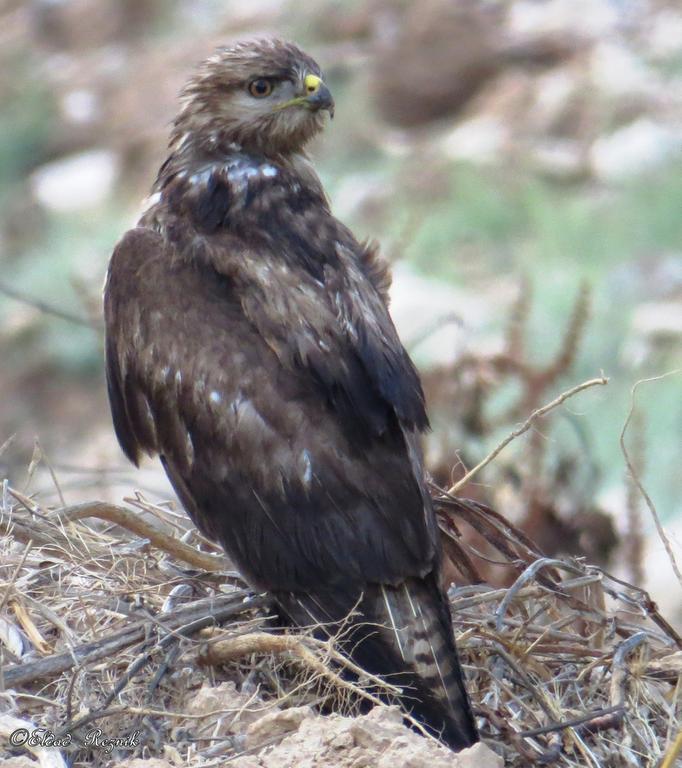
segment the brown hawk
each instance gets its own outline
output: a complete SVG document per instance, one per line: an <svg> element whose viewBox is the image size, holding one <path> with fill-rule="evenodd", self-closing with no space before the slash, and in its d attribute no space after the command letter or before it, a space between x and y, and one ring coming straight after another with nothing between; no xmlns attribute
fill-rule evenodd
<svg viewBox="0 0 682 768"><path fill-rule="evenodd" d="M148 207L136 228L123 235L111 258L105 290L107 383L114 425L122 450L136 465L141 452L158 455L186 511L205 535L220 542L252 587L272 593L286 618L297 625L321 624L331 633L351 613L345 648L361 666L403 688L402 706L455 750L468 746L478 739L456 652L448 603L441 586L438 530L424 476L418 436L428 425L420 379L397 335L387 310L389 276L374 247L360 243L332 214L321 184L304 152L304 145L323 127L325 111L332 114L334 102L315 61L293 45L274 39L221 48L199 68L182 92L182 105L172 130L169 155L159 172Z"/></svg>

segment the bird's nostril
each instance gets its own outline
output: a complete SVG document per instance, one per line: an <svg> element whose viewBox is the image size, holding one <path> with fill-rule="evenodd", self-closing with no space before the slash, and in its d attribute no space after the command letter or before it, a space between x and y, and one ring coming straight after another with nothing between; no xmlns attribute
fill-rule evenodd
<svg viewBox="0 0 682 768"><path fill-rule="evenodd" d="M321 78L315 75L307 74L304 80L304 84L307 95L312 95L318 91L320 87L322 82Z"/></svg>

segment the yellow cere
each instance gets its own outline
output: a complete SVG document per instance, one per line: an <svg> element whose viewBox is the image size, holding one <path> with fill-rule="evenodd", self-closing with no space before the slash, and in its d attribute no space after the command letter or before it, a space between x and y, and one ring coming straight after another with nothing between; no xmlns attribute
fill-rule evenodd
<svg viewBox="0 0 682 768"><path fill-rule="evenodd" d="M304 83L306 91L309 94L315 93L319 88L322 83L321 78L313 74L307 74L304 80Z"/></svg>

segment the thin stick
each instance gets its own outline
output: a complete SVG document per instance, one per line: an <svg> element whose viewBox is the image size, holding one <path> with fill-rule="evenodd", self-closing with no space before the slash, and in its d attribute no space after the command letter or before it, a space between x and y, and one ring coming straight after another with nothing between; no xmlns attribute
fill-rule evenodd
<svg viewBox="0 0 682 768"><path fill-rule="evenodd" d="M648 642L648 638L646 632L642 631L631 636L619 644L616 649L614 654L612 668L612 675L610 683L610 699L612 706L620 706L624 705L626 697L626 684L630 672L627 666L627 657L640 646Z"/></svg>
<svg viewBox="0 0 682 768"><path fill-rule="evenodd" d="M90 502L62 509L58 513L62 519L71 522L89 517L96 517L116 524L128 530L137 535L148 539L153 545L171 555L197 568L211 572L218 572L230 569L230 565L226 558L215 555L210 555L192 548L175 538L146 523L140 516L125 508L102 502Z"/></svg>
<svg viewBox="0 0 682 768"><path fill-rule="evenodd" d="M415 348L421 344L433 334L449 324L456 324L463 327L463 320L461 316L454 312L450 312L439 317L425 328L419 331L414 338L405 345L411 354Z"/></svg>
<svg viewBox="0 0 682 768"><path fill-rule="evenodd" d="M317 674L330 680L341 688L346 688L377 705L383 703L379 698L341 678L321 660L309 647L311 645L327 653L331 650L331 658L347 667L355 674L367 676L372 683L395 695L400 695L403 690L375 676L371 675L339 653L335 653L328 644L323 641L316 642L311 639L307 644L301 636L283 635L275 635L265 632L254 632L248 634L221 640L209 646L202 658L203 663L213 666L237 660L252 653L264 654L271 653L279 655L290 654L296 657Z"/></svg>
<svg viewBox="0 0 682 768"><path fill-rule="evenodd" d="M359 677L363 677L386 693L396 695L402 694L402 689L368 672L354 663L351 659L336 650L330 642L290 635L273 635L266 632L255 632L221 640L211 645L200 658L200 662L213 666L236 660L251 653L289 654L297 658L316 675L329 681L339 688L347 690L375 705L380 705L384 703L379 697L366 690L362 686L343 679L311 650L312 647ZM423 725L408 713L402 713L406 720L424 736L432 740L435 738L425 729Z"/></svg>
<svg viewBox="0 0 682 768"><path fill-rule="evenodd" d="M633 462L627 450L625 443L625 435L634 413L636 404L636 389L642 384L661 380L669 376L680 373L679 369L658 376L640 380L635 383L631 391L631 406L620 435L620 446L632 480L641 494L653 518L659 537L663 544L678 582L682 585L682 576L668 538L662 525L656 508L640 480Z"/></svg>
<svg viewBox="0 0 682 768"><path fill-rule="evenodd" d="M0 293L26 305L34 308L45 314L51 315L66 321L95 330L98 328L85 318L53 306L40 300L26 295L22 292L11 287L2 281L0 281Z"/></svg>
<svg viewBox="0 0 682 768"><path fill-rule="evenodd" d="M660 768L673 768L673 767L678 757L682 751L682 730L680 730L674 742L669 749L660 764Z"/></svg>
<svg viewBox="0 0 682 768"><path fill-rule="evenodd" d="M8 449L16 438L16 434L11 434L3 443L0 447L0 457Z"/></svg>
<svg viewBox="0 0 682 768"><path fill-rule="evenodd" d="M596 386L606 385L610 379L603 376L589 380L572 388L561 394L549 403L534 411L522 425L513 431L491 452L447 491L447 495L454 495L487 465L491 463L508 444L528 430L536 420L560 405L574 395L586 389Z"/></svg>
<svg viewBox="0 0 682 768"><path fill-rule="evenodd" d="M35 443L40 455L40 460L44 463L48 470L58 495L62 507L66 507L66 502L59 482L53 467L43 448L42 444L36 439Z"/></svg>
<svg viewBox="0 0 682 768"><path fill-rule="evenodd" d="M2 611L12 591L15 582L32 548L32 543L30 540L22 555L21 559L15 568L0 599L0 612Z"/></svg>
<svg viewBox="0 0 682 768"><path fill-rule="evenodd" d="M143 640L149 627L150 619L144 618L101 640L89 642L34 662L4 666L0 668L0 679L4 684L6 689L17 687L37 679L52 678L78 665L85 665L112 657L122 649L135 645ZM173 631L186 632L185 625L190 622L197 631L210 623L214 624L264 606L268 601L262 596L253 596L245 590L238 592L200 600L176 611L171 615L164 616L163 626L172 635Z"/></svg>
<svg viewBox="0 0 682 768"><path fill-rule="evenodd" d="M584 725L589 725L594 721L609 715L617 715L622 717L625 711L623 705L618 705L605 708L571 719L566 720L546 726L520 732L518 734L524 738L533 737L547 733L572 727ZM607 721L609 728L619 724L619 718L612 721Z"/></svg>

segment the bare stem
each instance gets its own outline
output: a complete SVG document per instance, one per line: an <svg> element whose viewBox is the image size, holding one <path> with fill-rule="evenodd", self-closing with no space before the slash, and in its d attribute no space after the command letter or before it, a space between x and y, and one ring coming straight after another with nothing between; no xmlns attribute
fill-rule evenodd
<svg viewBox="0 0 682 768"><path fill-rule="evenodd" d="M514 430L500 443L480 462L463 476L460 480L448 489L447 494L454 495L486 466L492 462L507 445L530 429L536 420L560 405L568 399L581 391L595 386L606 385L609 379L602 375L601 377L589 380L575 386L561 394L549 403L533 411L526 421L520 426Z"/></svg>
<svg viewBox="0 0 682 768"><path fill-rule="evenodd" d="M636 390L642 384L661 380L665 377L680 373L678 369L658 376L640 380L635 383L631 391L631 406L620 436L620 446L631 478L644 499L654 521L659 536L663 544L678 582L682 585L682 576L669 540L666 534L655 506L639 478L637 471L625 445L625 435L634 414L636 403Z"/></svg>

